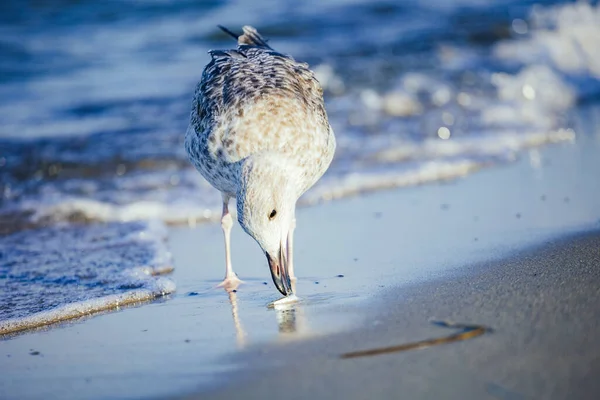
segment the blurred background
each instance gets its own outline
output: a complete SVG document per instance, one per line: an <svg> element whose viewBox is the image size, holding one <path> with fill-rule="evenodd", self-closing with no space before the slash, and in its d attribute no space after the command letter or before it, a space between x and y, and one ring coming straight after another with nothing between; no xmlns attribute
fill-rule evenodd
<svg viewBox="0 0 600 400"><path fill-rule="evenodd" d="M339 143L335 162L325 180L303 200L313 202L384 187L400 186L461 176L484 166L513 160L517 151L576 137L567 111L576 104L598 100L600 71L598 6L586 2L463 0L350 1L332 0L313 4L291 1L168 1L164 0L40 1L3 1L0 6L0 204L3 212L24 217L10 229L37 222L78 220L115 221L155 218L171 223L192 223L219 217L219 197L189 165L181 145L187 125L193 91L208 60L208 49L234 47L234 41L215 26L220 23L237 32L245 23L256 27L276 49L311 64L325 89L328 112Z"/></svg>
<svg viewBox="0 0 600 400"><path fill-rule="evenodd" d="M239 33L242 25L254 25L277 50L310 64L324 88L328 113L339 142L335 161L326 176L300 202L305 205L375 190L434 182L465 176L481 168L505 165L520 156L529 157L533 168L541 167L538 148L544 144L576 141L583 108L595 110L584 115L587 120L600 121L597 104L600 99L600 12L597 2L477 0L329 1L313 2L281 1L54 0L5 0L0 3L0 227L3 270L38 263L20 276L20 287L3 281L4 293L14 290L3 304L53 272L52 285L88 285L100 294L132 289L115 275L115 263L106 262L108 250L113 258L156 267L168 263L169 254L161 244L165 231L147 228L146 222L194 225L220 216L220 196L190 165L182 148L194 89L209 58L207 50L235 47L235 42L216 27L219 23ZM25 305L18 314L12 304L0 317L16 317L40 309ZM50 302L41 309L86 297L84 293ZM123 244L142 239L145 245L132 250ZM80 260L82 249L91 256Z"/></svg>

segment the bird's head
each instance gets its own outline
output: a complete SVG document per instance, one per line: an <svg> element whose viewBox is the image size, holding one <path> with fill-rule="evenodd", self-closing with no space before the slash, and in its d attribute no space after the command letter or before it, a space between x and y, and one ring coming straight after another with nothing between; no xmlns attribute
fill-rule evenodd
<svg viewBox="0 0 600 400"><path fill-rule="evenodd" d="M279 291L284 295L292 294L292 290L288 268L288 256L287 239L295 213L295 208L298 197L295 182L295 170L280 155L264 154L260 156L254 156L242 167L242 176L240 189L236 197L237 202L238 220L243 229L258 243L267 258L273 281Z"/></svg>

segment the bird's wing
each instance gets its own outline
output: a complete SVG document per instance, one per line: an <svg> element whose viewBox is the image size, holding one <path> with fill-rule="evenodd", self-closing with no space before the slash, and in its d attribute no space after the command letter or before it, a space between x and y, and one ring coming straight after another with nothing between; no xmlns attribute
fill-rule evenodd
<svg viewBox="0 0 600 400"><path fill-rule="evenodd" d="M196 92L194 111L199 125L197 129L207 135L211 154L217 154L231 162L237 161L257 152L275 150L284 150L300 141L312 139L303 137L304 133L322 130L329 132L329 126L325 111L321 87L307 64L298 62L291 57L273 50L254 28L245 26L243 35L238 37L238 48L234 50L218 50L209 52L212 58L211 62L206 66Z"/></svg>

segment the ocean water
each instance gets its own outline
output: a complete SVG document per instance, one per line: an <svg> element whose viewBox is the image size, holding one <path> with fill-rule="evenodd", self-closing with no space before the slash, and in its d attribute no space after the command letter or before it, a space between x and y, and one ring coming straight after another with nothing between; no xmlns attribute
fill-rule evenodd
<svg viewBox="0 0 600 400"><path fill-rule="evenodd" d="M165 245L166 231L162 223L131 222L121 223L112 222L105 224L79 225L60 225L20 231L1 237L0 247L0 335L10 333L133 303L144 301L173 292L175 287L171 280L160 276L173 270L170 252Z"/></svg>
<svg viewBox="0 0 600 400"><path fill-rule="evenodd" d="M0 272L0 332L30 327L77 315L112 307L128 298L135 302L174 291L174 283L161 275L172 267L164 234L165 224L195 224L219 219L221 197L188 163L183 147L193 89L208 59L207 49L234 47L233 41L215 27L220 23L235 31L245 24L255 25L276 49L310 63L324 88L329 116L339 142L336 157L326 176L299 201L306 205L381 189L437 182L466 176L482 168L499 166L514 161L522 150L578 139L570 113L581 103L600 101L600 7L593 3L471 0L437 1L408 0L403 2L334 0L308 5L286 2L119 0L101 2L64 0L50 3L9 1L0 3Z"/></svg>

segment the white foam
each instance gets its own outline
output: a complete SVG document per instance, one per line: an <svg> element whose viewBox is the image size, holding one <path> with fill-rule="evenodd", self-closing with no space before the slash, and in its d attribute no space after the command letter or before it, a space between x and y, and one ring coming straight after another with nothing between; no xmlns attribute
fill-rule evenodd
<svg viewBox="0 0 600 400"><path fill-rule="evenodd" d="M220 217L217 208L212 209L192 204L172 204L155 201L135 201L128 204L116 204L83 198L70 197L62 198L54 203L22 202L24 208L36 210L31 217L33 221L44 221L48 220L59 221L70 220L73 216L82 215L92 221L114 221L123 222L143 220L160 220L168 224L174 224L197 223L217 221Z"/></svg>
<svg viewBox="0 0 600 400"><path fill-rule="evenodd" d="M546 132L542 131L522 133L517 133L513 131L503 131L491 133L484 136L465 137L451 140L428 139L421 143L412 143L408 142L391 145L385 149L376 153L372 157L380 161L389 162L396 162L412 160L432 160L444 158L455 158L460 157L467 158L471 156L488 157L498 159L513 159L518 151L528 148L553 143L575 140L575 132L570 129L559 129L561 130Z"/></svg>
<svg viewBox="0 0 600 400"><path fill-rule="evenodd" d="M396 117L407 117L421 114L424 111L422 106L415 96L405 92L399 91L387 93L382 100L382 108L386 114Z"/></svg>
<svg viewBox="0 0 600 400"><path fill-rule="evenodd" d="M490 106L482 111L482 121L489 125L503 125L518 122L531 126L537 126L551 129L560 124L561 113L573 105L575 101L575 91L568 85L554 72L548 66L540 65L533 65L523 68L516 76L504 73L497 73L492 76L492 83L498 88L498 96L501 102Z"/></svg>
<svg viewBox="0 0 600 400"><path fill-rule="evenodd" d="M174 292L176 287L174 282L170 279L161 277L155 280L145 288L129 291L125 293L106 296L72 303L45 311L40 312L21 318L16 318L0 321L0 335L4 335L73 319L112 309L117 309L120 307L150 300L157 297L166 295Z"/></svg>
<svg viewBox="0 0 600 400"><path fill-rule="evenodd" d="M583 1L572 4L568 4L545 8L541 7L534 7L531 16L531 24L530 36L519 40L505 41L495 46L494 51L496 56L502 59L510 61L517 61L523 64L533 64L543 62L564 73L574 75L588 75L600 80L600 54L598 42L600 35L600 6Z"/></svg>
<svg viewBox="0 0 600 400"><path fill-rule="evenodd" d="M156 276L173 271L172 256L166 245L167 231L163 223L158 221L127 223L109 223L85 225L62 225L29 231L20 231L2 237L0 244L0 268L4 272L0 278L0 301L4 306L0 311L0 335L25 329L29 329L136 302L148 300L174 291L176 286L170 279Z"/></svg>
<svg viewBox="0 0 600 400"><path fill-rule="evenodd" d="M357 160L359 166L343 173L334 165L324 178L326 183L320 183L306 194L301 204L334 199L383 188L404 187L462 176L493 161L509 161L515 159L517 151L541 145L575 140L575 132L570 129L546 130L529 128L529 131L501 130L490 130L484 134L441 140L437 137L420 141L386 140L371 149L360 147L364 141L348 144L356 147L355 151L367 150ZM39 224L49 221L70 221L76 216L82 216L91 221L106 221L123 222L157 220L172 225L186 224L193 226L198 223L215 222L220 219L220 209L216 200L203 207L196 196L190 199L133 201L122 205L69 195L61 195L54 198L21 202L24 209L33 210L31 220ZM487 107L482 113L482 119L488 124L502 126L504 122L518 120L515 114L525 112L514 105L507 105L504 115L500 105ZM409 161L423 163L408 171L404 168L401 172L395 171L360 169L364 162L379 164L402 163ZM541 108L540 114L550 118L547 109ZM549 122L542 127L550 129ZM209 193L215 190L201 188ZM524 118L521 113L518 118ZM456 158L461 158L457 164Z"/></svg>
<svg viewBox="0 0 600 400"><path fill-rule="evenodd" d="M328 64L320 64L313 68L314 73L317 79L321 85L323 89L328 91L335 95L341 95L345 90L345 85L341 77L337 74L332 66Z"/></svg>
<svg viewBox="0 0 600 400"><path fill-rule="evenodd" d="M403 171L389 171L385 172L375 171L371 172L365 171L351 173L340 179L324 179L313 189L300 199L300 205L308 205L330 200L342 198L368 192L399 187L413 186L426 183L452 179L461 177L480 168L484 165L475 161L465 160L454 162L429 162L421 164L416 168Z"/></svg>
<svg viewBox="0 0 600 400"><path fill-rule="evenodd" d="M348 69L335 53L313 68L322 85L331 96L326 96L328 113L338 141L335 161L328 172L323 183L307 193L306 198L323 200L379 188L411 185L459 176L486 165L514 159L519 150L554 142L574 140L575 132L566 128L565 114L576 102L582 91L565 78L565 73L597 78L599 57L593 38L598 36L600 8L583 2L554 7L535 7L530 22L514 20L515 38L493 46L495 57L511 66L498 73L497 59L490 60L489 53L460 42L444 45L429 54L435 66L415 60L400 72L381 67L379 56L357 56L351 59L368 66L363 70L377 77L366 84L349 85L348 77L362 70L355 65ZM17 200L10 205L23 214L32 213L31 220L36 225L76 220L81 216L91 221L110 221L123 222L154 219L171 224L196 224L220 219L219 194L191 168L181 167L183 148L171 131L188 116L178 114L183 106L177 101L164 98L188 92L198 77L196 52L185 45L178 49L179 57L165 73L162 64L153 63L142 74L134 73L138 60L128 60L125 71L112 71L117 64L113 59L105 72L94 65L84 69L87 74L68 78L48 76L31 84L38 93L56 92L59 87L64 94L49 109L47 103L30 108L30 93L21 94L19 101L29 106L8 104L0 109L10 123L27 125L14 131L20 134L54 118L59 125L47 129L72 132L74 121L81 121L81 133L134 127L160 133L136 137L135 143L143 147L159 137L167 143L165 153L172 163L156 163L153 148L138 152L137 146L127 155L147 166L129 171L122 165L113 165L117 176L97 176L41 181L39 190L28 191L30 182L5 186L5 196ZM121 55L137 51L149 41L143 34L149 26L125 27L128 40L114 44ZM101 112L71 120L57 119L53 109L67 110L78 104L100 107ZM86 166L86 156L56 145L56 162L65 161ZM94 29L90 40L99 46L112 46L112 38L123 34L121 30L103 33ZM150 82L158 68L163 75L177 76L175 84L135 85ZM188 35L169 17L164 26L174 31L169 38L175 44ZM75 36L66 50L77 56L85 56L87 47ZM110 134L105 152L118 154L126 143ZM25 43L36 48L58 45L56 38L42 38L40 43ZM91 78L103 84L88 92L79 88ZM140 104L135 103L155 96L166 105ZM144 115L144 119L130 123L130 115ZM112 100L128 100L120 106L112 104ZM94 159L91 170L104 161ZM11 87L18 98L20 86ZM25 114L17 118L17 108Z"/></svg>

